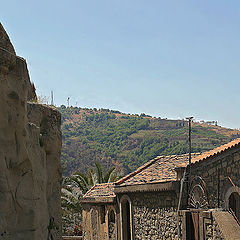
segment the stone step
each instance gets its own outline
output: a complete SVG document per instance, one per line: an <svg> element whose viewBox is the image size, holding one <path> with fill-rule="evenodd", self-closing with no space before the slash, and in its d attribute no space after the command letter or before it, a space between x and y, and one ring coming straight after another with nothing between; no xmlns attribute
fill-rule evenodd
<svg viewBox="0 0 240 240"><path fill-rule="evenodd" d="M212 213L213 217L221 230L225 240L240 240L240 227L236 220L234 218L229 212L225 211L215 211L213 212Z"/></svg>

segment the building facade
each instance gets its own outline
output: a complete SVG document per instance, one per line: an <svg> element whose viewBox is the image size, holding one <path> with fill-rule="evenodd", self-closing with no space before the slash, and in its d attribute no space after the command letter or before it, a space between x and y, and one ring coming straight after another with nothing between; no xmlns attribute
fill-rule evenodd
<svg viewBox="0 0 240 240"><path fill-rule="evenodd" d="M83 208L84 240L101 240L113 239L118 240L159 239L240 239L240 227L238 224L240 217L240 198L239 194L240 178L240 138L233 141L220 147L201 154L192 154L192 158L191 171L188 165L188 154L183 155L161 156L150 161L133 172L114 183L99 184L92 188L82 199Z"/></svg>

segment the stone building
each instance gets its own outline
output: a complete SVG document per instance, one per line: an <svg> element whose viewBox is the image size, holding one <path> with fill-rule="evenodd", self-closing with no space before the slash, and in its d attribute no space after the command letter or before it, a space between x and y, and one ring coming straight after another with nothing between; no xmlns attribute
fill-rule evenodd
<svg viewBox="0 0 240 240"><path fill-rule="evenodd" d="M167 156L160 156L150 161L133 172L114 183L99 184L95 186L87 192L82 200L83 208L84 240L89 240L116 239L114 240L155 239L240 239L240 227L238 224L240 217L240 198L239 194L240 178L240 139L236 139L229 143L205 153L199 154L192 154L191 177L189 177L188 154Z"/></svg>

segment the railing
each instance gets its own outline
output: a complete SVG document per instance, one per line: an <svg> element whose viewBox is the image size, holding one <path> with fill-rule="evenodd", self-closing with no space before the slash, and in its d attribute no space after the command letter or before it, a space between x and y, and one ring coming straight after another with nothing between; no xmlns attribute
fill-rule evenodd
<svg viewBox="0 0 240 240"><path fill-rule="evenodd" d="M240 227L240 223L237 217L232 209L230 207L229 211L234 218Z"/></svg>
<svg viewBox="0 0 240 240"><path fill-rule="evenodd" d="M240 193L238 189L234 183L233 182L232 180L229 176L227 177L231 183L234 187L237 192L238 192L238 193L240 197Z"/></svg>

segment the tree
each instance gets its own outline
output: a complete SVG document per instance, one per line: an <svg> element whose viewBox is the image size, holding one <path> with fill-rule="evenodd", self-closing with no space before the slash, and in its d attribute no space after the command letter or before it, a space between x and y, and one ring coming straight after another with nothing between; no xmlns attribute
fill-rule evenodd
<svg viewBox="0 0 240 240"><path fill-rule="evenodd" d="M63 219L62 217L63 225L63 233L67 235L73 234L75 226L78 226L81 219L81 213L82 207L80 201L81 197L91 188L98 183L106 183L113 182L119 179L121 177L116 174L115 167L110 168L104 175L102 165L99 163L95 163L95 168L96 166L95 172L93 169L89 169L87 175L81 172L77 172L71 176L63 178L62 187L62 193L61 197L62 205L62 211Z"/></svg>
<svg viewBox="0 0 240 240"><path fill-rule="evenodd" d="M85 174L81 172L77 172L67 179L65 181L71 185L73 187L77 188L82 192L80 193L84 194L95 185L97 184L113 182L119 179L121 177L116 174L115 167L110 168L104 175L103 169L101 164L97 162L95 165L96 169L95 170L91 169L88 170L88 174Z"/></svg>

